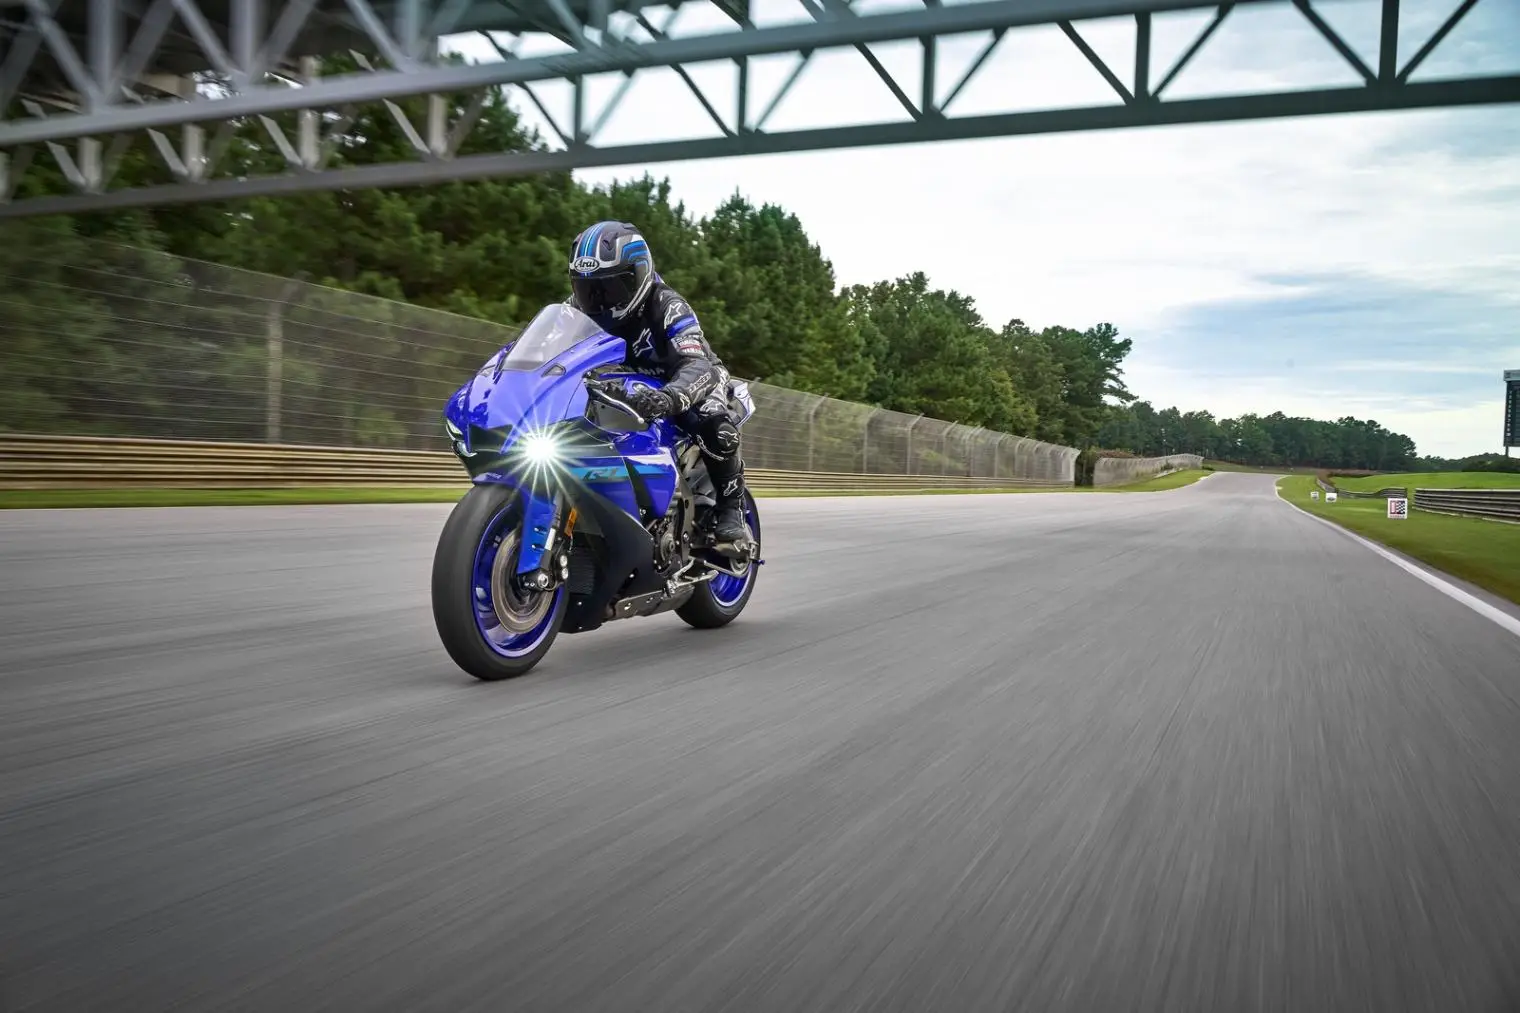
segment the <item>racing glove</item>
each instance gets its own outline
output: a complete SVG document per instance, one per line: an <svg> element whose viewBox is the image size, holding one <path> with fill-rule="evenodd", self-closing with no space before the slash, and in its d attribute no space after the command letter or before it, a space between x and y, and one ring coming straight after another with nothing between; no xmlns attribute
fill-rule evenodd
<svg viewBox="0 0 1520 1013"><path fill-rule="evenodd" d="M671 397L662 391L639 385L629 395L628 401L643 418L652 420L673 414L675 406Z"/></svg>

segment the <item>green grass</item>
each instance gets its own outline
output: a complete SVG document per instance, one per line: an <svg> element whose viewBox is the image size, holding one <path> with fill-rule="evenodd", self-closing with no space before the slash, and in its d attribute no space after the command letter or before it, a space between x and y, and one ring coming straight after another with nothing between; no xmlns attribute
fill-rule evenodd
<svg viewBox="0 0 1520 1013"><path fill-rule="evenodd" d="M33 509L363 504L454 503L467 491L465 486L427 488L325 487L277 489L154 489L0 490L0 509ZM1054 487L1020 487L969 489L932 488L866 491L803 491L753 490L757 498L813 498L835 496L993 495L1063 492L1145 492L1169 490L1192 484L1208 474L1205 470L1188 470L1126 485L1097 488Z"/></svg>
<svg viewBox="0 0 1520 1013"><path fill-rule="evenodd" d="M1279 480L1278 488L1284 498L1306 511L1331 520L1355 532L1508 599L1520 604L1520 526L1480 519L1455 517L1411 510L1407 521L1387 520L1385 500L1339 500L1333 504L1310 500L1310 492L1317 487L1312 477L1296 476ZM1383 486L1400 484L1384 480ZM1394 476L1376 476L1385 480Z"/></svg>
<svg viewBox="0 0 1520 1013"><path fill-rule="evenodd" d="M393 503L445 503L457 501L466 489L459 487L417 488L351 487L314 487L281 489L170 489L0 490L0 509L43 509L121 507L165 507Z"/></svg>
<svg viewBox="0 0 1520 1013"><path fill-rule="evenodd" d="M1382 474L1355 478L1334 478L1333 483L1339 489L1363 492L1372 492L1391 487L1446 489L1503 489L1520 488L1520 474L1473 472L1439 472L1431 473Z"/></svg>
<svg viewBox="0 0 1520 1013"><path fill-rule="evenodd" d="M1206 460L1204 465L1216 471L1261 474L1273 474L1277 475L1290 474L1315 475L1318 469L1303 467L1271 467L1243 465L1213 460Z"/></svg>
<svg viewBox="0 0 1520 1013"><path fill-rule="evenodd" d="M1094 491L1105 492L1138 492L1161 491L1183 487L1195 483L1210 473L1202 469L1188 469L1125 485L1098 487Z"/></svg>
<svg viewBox="0 0 1520 1013"><path fill-rule="evenodd" d="M1062 487L1009 487L1002 488L945 489L939 488L863 491L784 491L751 489L756 498L793 498L901 496L956 495L991 495L1026 494L1077 491L1072 488Z"/></svg>
<svg viewBox="0 0 1520 1013"><path fill-rule="evenodd" d="M278 489L138 489L76 490L0 490L0 509L29 509L286 505L345 504L454 503L468 490L465 486L429 488L329 487ZM958 490L948 489L896 490L864 492L802 492L754 490L757 498L801 498L827 496L944 495L975 495L1067 491L1071 490L1019 487L1014 488Z"/></svg>

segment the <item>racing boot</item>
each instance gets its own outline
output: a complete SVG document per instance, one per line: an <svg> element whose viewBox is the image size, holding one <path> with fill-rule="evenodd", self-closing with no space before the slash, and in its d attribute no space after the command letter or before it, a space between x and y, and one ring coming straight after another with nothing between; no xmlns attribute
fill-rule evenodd
<svg viewBox="0 0 1520 1013"><path fill-rule="evenodd" d="M729 459L708 461L708 469L716 490L715 541L720 545L741 545L751 538L744 516L745 492L744 472L742 461L737 454Z"/></svg>

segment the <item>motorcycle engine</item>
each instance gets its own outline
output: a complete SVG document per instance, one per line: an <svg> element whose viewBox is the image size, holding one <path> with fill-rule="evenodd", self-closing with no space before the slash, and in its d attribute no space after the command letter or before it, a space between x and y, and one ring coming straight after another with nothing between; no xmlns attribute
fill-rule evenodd
<svg viewBox="0 0 1520 1013"><path fill-rule="evenodd" d="M654 543L654 562L657 569L663 570L669 567L676 558L676 545L672 521L668 518L656 524L651 532Z"/></svg>
<svg viewBox="0 0 1520 1013"><path fill-rule="evenodd" d="M682 554L679 542L679 534L683 527L684 504L677 504L670 514L650 527L650 533L654 542L654 562L657 569L666 570L680 561Z"/></svg>

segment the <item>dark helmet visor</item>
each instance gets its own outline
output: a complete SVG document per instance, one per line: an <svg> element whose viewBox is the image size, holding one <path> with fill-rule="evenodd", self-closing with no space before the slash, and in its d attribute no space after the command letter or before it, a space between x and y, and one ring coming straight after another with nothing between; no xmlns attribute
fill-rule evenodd
<svg viewBox="0 0 1520 1013"><path fill-rule="evenodd" d="M586 277L572 275L571 284L576 301L583 311L592 317L623 312L629 305L637 292L638 284L635 272L630 268L615 274Z"/></svg>

